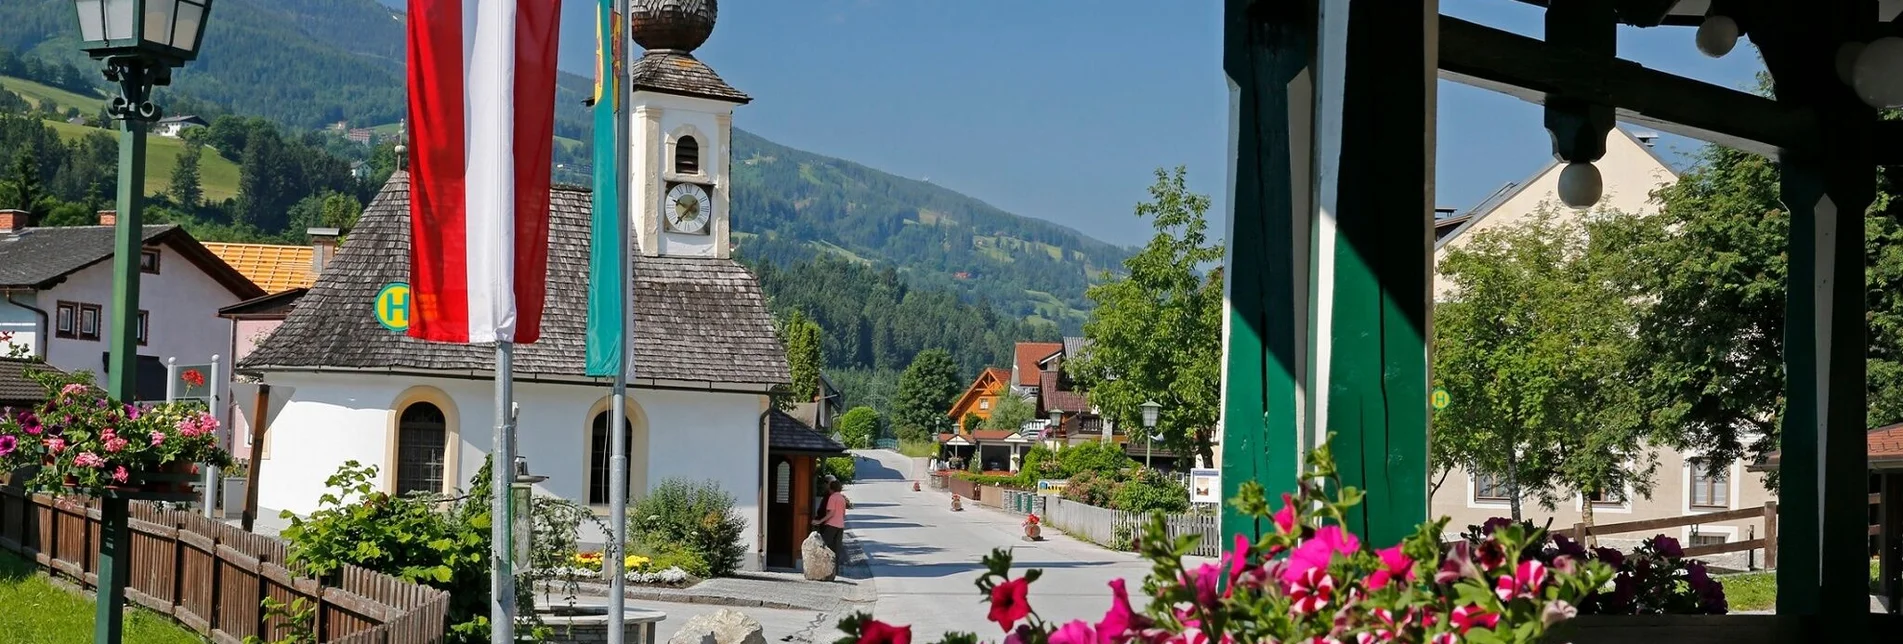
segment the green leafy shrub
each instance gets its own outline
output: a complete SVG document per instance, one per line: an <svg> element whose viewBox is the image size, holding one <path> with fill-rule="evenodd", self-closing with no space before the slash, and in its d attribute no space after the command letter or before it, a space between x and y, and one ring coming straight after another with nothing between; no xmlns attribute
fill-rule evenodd
<svg viewBox="0 0 1903 644"><path fill-rule="evenodd" d="M1115 487L1111 494L1110 507L1121 511L1147 513L1158 511L1169 513L1181 513L1187 511L1190 506L1188 490L1182 485L1152 470L1144 469Z"/></svg>
<svg viewBox="0 0 1903 644"><path fill-rule="evenodd" d="M876 410L868 406L858 406L839 417L837 433L846 447L856 449L870 448L881 432L883 420Z"/></svg>
<svg viewBox="0 0 1903 644"><path fill-rule="evenodd" d="M1016 475L976 474L968 472L959 472L954 474L956 478L982 485L1020 488L1021 478Z"/></svg>
<svg viewBox="0 0 1903 644"><path fill-rule="evenodd" d="M984 473L981 455L974 454L973 458L970 459L967 464L967 471L973 474L980 474Z"/></svg>
<svg viewBox="0 0 1903 644"><path fill-rule="evenodd" d="M1097 442L1089 442L1062 449L1056 453L1061 472L1069 478L1084 472L1090 472L1106 476L1113 476L1134 464L1119 445Z"/></svg>
<svg viewBox="0 0 1903 644"><path fill-rule="evenodd" d="M710 573L710 566L705 558L681 544L664 543L658 545L634 544L629 547L629 553L649 558L650 562L646 567L651 570L665 570L670 567L677 567L696 577L707 577Z"/></svg>
<svg viewBox="0 0 1903 644"><path fill-rule="evenodd" d="M738 569L746 553L742 539L746 526L745 518L735 510L735 499L712 481L693 482L682 479L669 478L634 505L629 518L631 532L642 547L661 550L678 545L706 561L705 573L696 576L728 576Z"/></svg>
<svg viewBox="0 0 1903 644"><path fill-rule="evenodd" d="M1117 483L1115 478L1087 470L1071 476L1063 492L1063 497L1068 500L1098 507L1107 507L1116 491Z"/></svg>
<svg viewBox="0 0 1903 644"><path fill-rule="evenodd" d="M1021 459L1018 477L1018 485L1027 489L1034 488L1038 480L1062 478L1063 473L1054 451L1042 445L1037 445L1026 452Z"/></svg>
<svg viewBox="0 0 1903 644"><path fill-rule="evenodd" d="M490 595L490 531L488 463L472 481L471 495L454 501L433 495L392 496L377 490L378 468L350 460L325 482L330 491L320 497L319 508L305 519L287 511L280 515L291 523L280 535L289 542L289 563L298 571L334 584L344 565L354 565L451 592L448 642L474 644L488 641L488 619ZM438 508L448 503L447 511Z"/></svg>
<svg viewBox="0 0 1903 644"><path fill-rule="evenodd" d="M823 475L831 475L835 477L843 484L852 483L856 478L856 459L851 456L826 458L821 461L821 467Z"/></svg>

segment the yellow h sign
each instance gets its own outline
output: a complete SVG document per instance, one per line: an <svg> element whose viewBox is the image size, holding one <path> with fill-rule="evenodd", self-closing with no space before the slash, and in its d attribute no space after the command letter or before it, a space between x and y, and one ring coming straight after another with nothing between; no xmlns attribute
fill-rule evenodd
<svg viewBox="0 0 1903 644"><path fill-rule="evenodd" d="M375 314L380 324L393 331L405 331L409 325L410 313L410 289L407 284L398 282L385 285L378 293L375 303Z"/></svg>

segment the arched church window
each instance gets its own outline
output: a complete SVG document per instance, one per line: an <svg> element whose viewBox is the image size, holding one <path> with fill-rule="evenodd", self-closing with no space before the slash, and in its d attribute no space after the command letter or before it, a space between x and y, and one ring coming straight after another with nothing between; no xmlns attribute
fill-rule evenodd
<svg viewBox="0 0 1903 644"><path fill-rule="evenodd" d="M674 171L678 174L700 174L700 152L697 140L692 136L680 136L675 145L675 158Z"/></svg>
<svg viewBox="0 0 1903 644"><path fill-rule="evenodd" d="M592 423L591 432L588 496L588 503L592 505L606 505L610 503L609 494L609 464L611 436L607 430L609 422L609 412L603 411L595 416ZM632 429L632 423L624 419L623 429L625 437L625 443L632 459L636 447ZM631 492L633 486L634 471L630 463L627 487ZM631 495L623 497L632 501Z"/></svg>
<svg viewBox="0 0 1903 644"><path fill-rule="evenodd" d="M397 446L397 473L395 491L398 495L414 492L438 493L444 489L444 466L446 453L447 429L444 412L433 403L418 402L406 406L399 415Z"/></svg>

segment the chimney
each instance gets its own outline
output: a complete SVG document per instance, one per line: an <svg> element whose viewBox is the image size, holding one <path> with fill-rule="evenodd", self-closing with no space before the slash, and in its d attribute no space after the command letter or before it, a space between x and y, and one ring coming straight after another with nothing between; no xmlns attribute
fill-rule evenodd
<svg viewBox="0 0 1903 644"><path fill-rule="evenodd" d="M0 233L9 233L29 227L31 223L31 213L15 209L0 209Z"/></svg>
<svg viewBox="0 0 1903 644"><path fill-rule="evenodd" d="M312 274L321 274L335 256L339 238L341 231L337 228L322 228L314 227L307 229L307 234L310 238L313 250L312 261Z"/></svg>
<svg viewBox="0 0 1903 644"><path fill-rule="evenodd" d="M116 226L116 210L102 210L97 213L100 226Z"/></svg>

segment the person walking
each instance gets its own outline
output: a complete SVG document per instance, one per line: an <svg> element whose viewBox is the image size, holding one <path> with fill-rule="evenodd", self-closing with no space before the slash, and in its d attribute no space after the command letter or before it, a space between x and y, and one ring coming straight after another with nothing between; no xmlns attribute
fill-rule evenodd
<svg viewBox="0 0 1903 644"><path fill-rule="evenodd" d="M843 537L845 526L845 515L850 504L843 492L843 485L835 478L829 476L827 496L821 504L821 515L813 521L829 549L834 553L837 567L843 567L846 559L843 549Z"/></svg>

